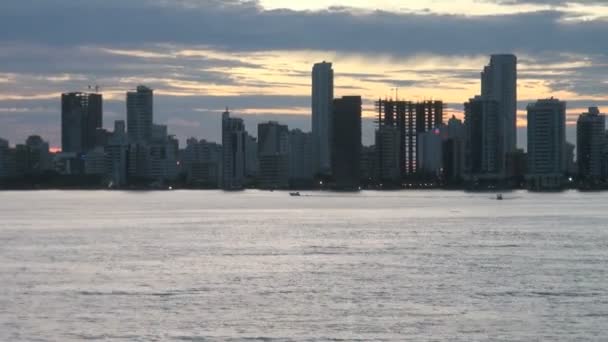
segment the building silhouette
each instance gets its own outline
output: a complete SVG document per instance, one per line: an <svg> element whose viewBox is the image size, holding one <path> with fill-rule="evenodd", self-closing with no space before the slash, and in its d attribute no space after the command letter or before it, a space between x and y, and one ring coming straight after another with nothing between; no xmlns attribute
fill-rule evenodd
<svg viewBox="0 0 608 342"><path fill-rule="evenodd" d="M230 113L227 109L222 115L222 187L226 190L236 190L243 189L245 185L246 167L246 141L248 136L242 119L230 117Z"/></svg>
<svg viewBox="0 0 608 342"><path fill-rule="evenodd" d="M566 116L566 103L552 98L537 101L528 105L527 110L527 117L528 125L527 129L528 143L527 149L528 153L528 173L526 178L529 188L537 190L554 190L562 188L567 170L566 155L566 140L565 136Z"/></svg>
<svg viewBox="0 0 608 342"><path fill-rule="evenodd" d="M403 168L401 162L402 150L400 128L392 125L379 125L379 126L375 133L375 146L377 150L377 162L376 162L378 174L374 177L384 186L400 184L402 177Z"/></svg>
<svg viewBox="0 0 608 342"><path fill-rule="evenodd" d="M465 123L466 127L465 150L465 178L476 185L484 183L502 185L513 176L509 171L508 159L510 154L517 154L517 57L510 54L491 55L490 64L485 67L481 74L481 95L476 96L465 103Z"/></svg>
<svg viewBox="0 0 608 342"><path fill-rule="evenodd" d="M258 139L247 133L245 144L245 181L246 185L254 185L257 180L259 174L259 170L258 145Z"/></svg>
<svg viewBox="0 0 608 342"><path fill-rule="evenodd" d="M127 130L130 143L146 143L151 142L153 126L153 90L145 86L141 85L136 88L136 91L127 92L126 102L127 110Z"/></svg>
<svg viewBox="0 0 608 342"><path fill-rule="evenodd" d="M181 155L181 169L185 174L189 185L202 188L216 188L221 186L221 172L222 148L219 144L202 140L198 140L195 138L189 138L187 142L186 146Z"/></svg>
<svg viewBox="0 0 608 342"><path fill-rule="evenodd" d="M588 185L592 185L598 183L606 176L602 166L603 162L603 154L606 138L606 118L597 107L590 107L587 113L580 115L577 122L577 149L578 171L580 181Z"/></svg>
<svg viewBox="0 0 608 342"><path fill-rule="evenodd" d="M49 144L37 135L32 135L27 138L25 144L18 144L15 148L14 153L14 158L16 173L19 176L38 176L45 172L52 169L52 161L49 149Z"/></svg>
<svg viewBox="0 0 608 342"><path fill-rule="evenodd" d="M128 159L129 146L125 122L124 120L118 120L114 122L114 130L109 136L107 145L105 146L106 160L106 170L108 177L108 184L114 186L126 186L128 181L127 175Z"/></svg>
<svg viewBox="0 0 608 342"><path fill-rule="evenodd" d="M419 133L417 139L417 167L417 172L431 178L442 178L443 154L443 144L444 138L442 135L445 129L441 126L430 131Z"/></svg>
<svg viewBox="0 0 608 342"><path fill-rule="evenodd" d="M482 96L477 96L468 101L464 106L465 110L465 123L466 131L465 144L466 154L465 165L466 175L472 182L483 181L495 181L505 178L505 166L506 162L503 135L505 120L501 119L500 105L498 101Z"/></svg>
<svg viewBox="0 0 608 342"><path fill-rule="evenodd" d="M289 131L287 126L274 121L258 124L258 149L259 169L258 184L261 188L268 189L284 189L289 187Z"/></svg>
<svg viewBox="0 0 608 342"><path fill-rule="evenodd" d="M335 188L339 190L358 190L360 185L360 167L361 145L361 130L362 100L360 96L347 96L333 100L332 149L332 172L335 184Z"/></svg>
<svg viewBox="0 0 608 342"><path fill-rule="evenodd" d="M84 175L104 177L108 173L107 166L107 158L105 148L102 146L100 146L88 151L86 155L83 156L84 162Z"/></svg>
<svg viewBox="0 0 608 342"><path fill-rule="evenodd" d="M70 153L83 153L93 149L96 145L97 130L102 129L103 121L102 94L75 92L62 94L61 99L61 129L62 151Z"/></svg>
<svg viewBox="0 0 608 342"><path fill-rule="evenodd" d="M289 132L289 181L290 187L297 188L305 188L313 186L314 174L314 165L313 146L314 146L312 133L308 132L304 132L298 129L294 129Z"/></svg>
<svg viewBox="0 0 608 342"><path fill-rule="evenodd" d="M465 172L465 155L466 133L466 128L462 121L453 116L447 123L447 137L443 143L443 176L448 185L458 184L463 181Z"/></svg>
<svg viewBox="0 0 608 342"><path fill-rule="evenodd" d="M0 137L0 179L3 179L15 177L17 173L15 161L15 151L11 148L8 140L2 139Z"/></svg>
<svg viewBox="0 0 608 342"><path fill-rule="evenodd" d="M314 65L312 72L312 131L315 147L316 172L325 175L329 174L331 170L331 143L332 139L331 135L332 131L332 103L334 96L334 73L332 67L332 63L322 62Z"/></svg>
<svg viewBox="0 0 608 342"><path fill-rule="evenodd" d="M505 153L514 152L517 148L517 56L510 54L498 54L492 56L489 64L484 69L481 75L481 95L485 98L497 101L499 108L499 119L504 121L503 130L499 132Z"/></svg>
<svg viewBox="0 0 608 342"><path fill-rule="evenodd" d="M377 187L381 184L384 185L380 179L379 169L378 167L379 157L376 150L376 145L370 146L362 146L360 161L360 171L361 185L367 188L372 187Z"/></svg>
<svg viewBox="0 0 608 342"><path fill-rule="evenodd" d="M386 159L393 154L394 143L393 139L398 135L399 142L398 161L400 176L402 178L418 173L418 138L420 134L432 131L443 124L443 115L445 104L441 101L424 101L415 103L410 101L380 100L376 102L378 132L376 146L378 156L384 156L378 162L379 173L388 179L394 178L394 162ZM387 127L397 127L397 132L393 129Z"/></svg>

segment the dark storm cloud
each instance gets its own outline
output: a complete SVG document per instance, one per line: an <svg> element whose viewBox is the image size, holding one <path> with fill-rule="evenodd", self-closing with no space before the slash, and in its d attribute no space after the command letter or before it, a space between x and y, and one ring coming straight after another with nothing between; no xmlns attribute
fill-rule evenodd
<svg viewBox="0 0 608 342"><path fill-rule="evenodd" d="M119 2L59 0L41 1L4 0L0 14L0 40L63 45L99 44L104 45L157 43L162 42L205 45L220 49L235 51L250 51L288 49L309 49L364 53L404 55L421 52L452 55L459 54L467 55L500 51L539 52L543 51L606 52L604 38L608 32L608 21L589 21L561 22L567 14L557 11L547 11L496 16L470 16L382 12L354 12L346 9L317 11L264 10L252 3L207 1L183 2L170 6L165 2L136 0Z"/></svg>
<svg viewBox="0 0 608 342"><path fill-rule="evenodd" d="M14 73L24 75L49 76L68 73L74 75L98 75L102 77L122 77L133 75L140 77L174 77L184 80L198 81L211 83L234 84L230 75L211 70L215 68L231 68L235 67L254 68L262 67L245 61L219 59L202 56L178 56L173 54L170 48L163 48L156 46L144 46L144 53L155 56L153 58L141 56L127 55L128 51L106 49L89 46L60 46L15 44L0 44L0 73Z"/></svg>

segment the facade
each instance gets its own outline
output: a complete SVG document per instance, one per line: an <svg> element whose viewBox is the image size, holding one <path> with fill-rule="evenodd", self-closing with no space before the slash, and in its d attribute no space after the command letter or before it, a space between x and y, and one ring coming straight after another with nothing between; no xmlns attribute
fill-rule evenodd
<svg viewBox="0 0 608 342"><path fill-rule="evenodd" d="M443 158L443 141L441 133L441 128L436 128L432 131L420 133L418 137L417 152L417 162L418 172L425 175L440 177L442 172Z"/></svg>
<svg viewBox="0 0 608 342"><path fill-rule="evenodd" d="M174 138L168 137L166 141L152 144L147 146L146 167L146 176L149 180L162 183L166 181L171 181L175 179L177 175L177 155L176 142Z"/></svg>
<svg viewBox="0 0 608 342"><path fill-rule="evenodd" d="M331 143L332 139L331 135L332 131L332 103L334 95L334 73L332 67L332 63L322 62L314 65L312 72L312 130L315 146L316 172L327 175L331 173Z"/></svg>
<svg viewBox="0 0 608 342"><path fill-rule="evenodd" d="M106 155L103 147L98 147L89 151L83 156L84 160L84 172L86 175L105 176L107 173Z"/></svg>
<svg viewBox="0 0 608 342"><path fill-rule="evenodd" d="M188 183L194 185L207 188L218 188L221 184L221 172L222 150L221 145L203 140L198 141L194 138L187 139L187 145L183 152L181 163L182 169L185 171Z"/></svg>
<svg viewBox="0 0 608 342"><path fill-rule="evenodd" d="M166 125L162 125L152 124L151 129L151 131L149 143L154 144L162 143L165 142L168 136L168 128Z"/></svg>
<svg viewBox="0 0 608 342"><path fill-rule="evenodd" d="M294 129L289 132L289 183L291 187L309 187L313 185L314 175L314 163L313 146L314 146L312 133L304 132L298 129Z"/></svg>
<svg viewBox="0 0 608 342"><path fill-rule="evenodd" d="M75 92L62 94L61 103L62 109L61 122L62 132L61 130L62 148L63 152L83 153L93 149L97 144L97 130L102 129L103 121L102 95L100 94Z"/></svg>
<svg viewBox="0 0 608 342"><path fill-rule="evenodd" d="M259 169L258 184L261 188L272 189L277 189L288 188L289 184L289 131L287 126L272 121L258 124L258 151Z"/></svg>
<svg viewBox="0 0 608 342"><path fill-rule="evenodd" d="M601 114L597 107L591 107L587 113L583 113L579 118L577 122L577 158L579 179L584 183L593 184L601 181L606 176L602 171L602 153L605 142L606 120L605 115Z"/></svg>
<svg viewBox="0 0 608 342"><path fill-rule="evenodd" d="M528 131L528 165L528 172L526 178L529 187L536 190L544 190L561 189L563 185L565 175L567 171L567 164L565 159L566 153L565 127L566 123L566 103L552 98L551 99L541 100L529 105L527 109Z"/></svg>
<svg viewBox="0 0 608 342"><path fill-rule="evenodd" d="M509 176L509 180L513 186L517 187L522 188L526 185L526 180L525 178L528 173L528 166L527 168L528 160L527 153L522 149L518 149L513 152L507 153L506 162L506 172Z"/></svg>
<svg viewBox="0 0 608 342"><path fill-rule="evenodd" d="M249 134L247 134L245 145L245 173L246 183L249 184L253 183L257 180L259 172L258 144L257 139Z"/></svg>
<svg viewBox="0 0 608 342"><path fill-rule="evenodd" d="M16 146L12 153L9 152L9 164L16 176L38 176L45 172L53 169L52 157L49 151L49 144L39 136L34 135L28 137L25 144L20 144Z"/></svg>
<svg viewBox="0 0 608 342"><path fill-rule="evenodd" d="M361 128L362 100L360 96L347 96L333 100L333 111L332 154L332 173L334 180L336 189L341 190L358 190L360 185L360 167L361 145Z"/></svg>
<svg viewBox="0 0 608 342"><path fill-rule="evenodd" d="M516 125L517 119L517 56L510 54L499 54L491 56L490 64L485 67L481 75L481 96L496 101L499 107L499 116L504 122L503 130L501 133L505 154L516 150L517 146L517 129Z"/></svg>
<svg viewBox="0 0 608 342"><path fill-rule="evenodd" d="M406 177L415 174L419 171L417 166L418 138L419 134L432 131L443 124L444 103L441 101L425 101L421 102L382 100L376 102L378 130L384 127L397 127L399 135L399 157L400 177ZM383 146L378 144L376 147L379 155L384 155ZM382 169L385 165L379 165L381 174L386 173Z"/></svg>
<svg viewBox="0 0 608 342"><path fill-rule="evenodd" d="M135 91L127 92L126 105L127 103L127 127L129 142L133 144L137 143L139 144L151 142L153 127L153 90L145 86L138 86Z"/></svg>
<svg viewBox="0 0 608 342"><path fill-rule="evenodd" d="M499 103L495 100L486 98L482 96L478 96L465 103L465 125L466 129L465 146L465 169L466 177L473 181L486 180L493 181L500 180L505 178L506 155L503 143L504 121L501 116Z"/></svg>
<svg viewBox="0 0 608 342"><path fill-rule="evenodd" d="M375 145L371 146L362 146L360 161L360 176L362 185L367 187L372 186L384 183L378 183L379 171L378 165L379 159L376 149Z"/></svg>
<svg viewBox="0 0 608 342"><path fill-rule="evenodd" d="M401 137L399 128L395 126L381 125L376 131L375 140L375 144L377 152L377 158L378 174L376 178L383 184L399 184L401 180L400 151L401 153L400 145Z"/></svg>
<svg viewBox="0 0 608 342"><path fill-rule="evenodd" d="M162 186L167 182L175 180L178 174L178 160L179 146L178 142L173 136L167 135L161 140L161 132L166 134L166 126L154 126L152 132L158 133L155 137L148 142L134 143L129 144L127 150L127 175L129 183L142 183L148 185Z"/></svg>
<svg viewBox="0 0 608 342"><path fill-rule="evenodd" d="M10 148L9 142L6 140L0 138L0 179L5 178L10 178L16 176L16 167L14 159L14 150Z"/></svg>
<svg viewBox="0 0 608 342"><path fill-rule="evenodd" d="M128 180L127 176L128 156L129 147L127 134L125 129L126 127L124 121L120 120L114 122L114 130L108 138L108 142L104 149L106 157L106 166L107 178L110 185L119 187L126 185Z"/></svg>
<svg viewBox="0 0 608 342"><path fill-rule="evenodd" d="M565 153L565 159L567 167L566 166L566 171L569 176L574 176L578 174L577 165L575 159L576 146L570 142L566 142Z"/></svg>
<svg viewBox="0 0 608 342"><path fill-rule="evenodd" d="M127 152L127 172L128 182L131 184L135 183L148 182L148 161L149 149L147 145L143 144L129 144Z"/></svg>
<svg viewBox="0 0 608 342"><path fill-rule="evenodd" d="M459 183L464 179L465 169L465 152L466 128L462 121L453 116L448 122L446 133L447 136L443 143L443 177L448 184Z"/></svg>
<svg viewBox="0 0 608 342"><path fill-rule="evenodd" d="M61 152L53 155L52 160L52 167L55 172L61 175L79 175L84 173L84 166L81 158L82 156L72 152Z"/></svg>
<svg viewBox="0 0 608 342"><path fill-rule="evenodd" d="M226 190L234 190L243 189L245 184L246 160L246 141L248 136L242 119L230 117L230 113L227 109L222 115L222 187Z"/></svg>

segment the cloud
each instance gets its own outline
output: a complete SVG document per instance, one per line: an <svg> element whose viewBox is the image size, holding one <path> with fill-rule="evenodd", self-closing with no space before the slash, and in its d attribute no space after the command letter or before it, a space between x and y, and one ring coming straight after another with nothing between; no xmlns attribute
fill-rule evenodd
<svg viewBox="0 0 608 342"><path fill-rule="evenodd" d="M338 51L369 54L389 54L400 56L421 53L464 55L486 54L499 51L540 52L545 51L604 52L606 47L600 43L608 32L608 23L600 20L592 21L564 22L567 13L556 10L493 16L440 15L432 13L355 12L345 8L316 11L265 10L251 2L190 1L180 2L181 6L169 6L166 2L137 0L125 1L78 1L70 0L38 1L4 0L4 9L0 14L0 40L59 45L137 45L153 43L169 43L199 45L230 51L299 50L305 49Z"/></svg>
<svg viewBox="0 0 608 342"><path fill-rule="evenodd" d="M525 4L548 5L556 6L572 4L591 5L608 5L608 0L484 0L487 2L496 3L502 5L520 5Z"/></svg>
<svg viewBox="0 0 608 342"><path fill-rule="evenodd" d="M171 130L182 138L192 135L218 141L218 114L226 106L234 107L237 114L247 117L248 126L269 118L284 120L294 127L309 129L310 117L304 113L310 105L310 66L323 57L335 62L337 94L363 94L368 108L371 100L389 93L391 87L400 86L400 96L423 97L449 97L449 102L456 110L468 98L478 93L480 72L490 53L515 52L520 57L521 103L537 98L556 95L580 107L605 103L608 87L605 70L608 65L608 20L572 20L573 14L565 9L566 3L605 5L606 1L561 1L550 10L509 14L468 16L439 14L431 10L417 13L355 10L345 7L335 7L320 11L265 10L257 1L195 0L3 0L0 6L0 135L15 141L23 140L27 132L45 133L56 146L59 140L59 94L65 91L84 90L88 84L101 84L105 95L106 126L111 127L110 119L125 117L124 92L142 82L156 89L155 114L157 123L169 123ZM549 3L541 0L498 1L499 4Z"/></svg>

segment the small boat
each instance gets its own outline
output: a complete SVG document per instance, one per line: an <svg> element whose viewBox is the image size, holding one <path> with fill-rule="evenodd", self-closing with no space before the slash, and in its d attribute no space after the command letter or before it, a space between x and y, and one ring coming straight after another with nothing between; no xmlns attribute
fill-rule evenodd
<svg viewBox="0 0 608 342"><path fill-rule="evenodd" d="M501 194L497 194L496 196L496 200L503 200L503 195Z"/></svg>
<svg viewBox="0 0 608 342"><path fill-rule="evenodd" d="M290 196L295 197L297 197L301 196L300 192L290 192L290 194L289 192Z"/></svg>

